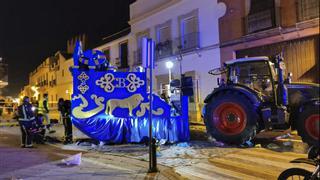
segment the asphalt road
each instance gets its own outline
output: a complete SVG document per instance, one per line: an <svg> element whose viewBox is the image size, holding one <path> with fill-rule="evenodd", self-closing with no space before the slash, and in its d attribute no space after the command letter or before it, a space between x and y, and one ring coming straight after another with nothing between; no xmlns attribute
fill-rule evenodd
<svg viewBox="0 0 320 180"><path fill-rule="evenodd" d="M82 147L74 144L70 146L64 146L60 144L51 145L36 145L36 149L24 149L20 148L20 143L18 127L4 127L0 128L0 180L5 179L17 179L21 178L26 179L73 179L77 180L82 179L178 179L186 178L191 179L276 179L281 172L287 168L294 167L306 168L312 171L312 167L302 164L293 164L289 162L296 158L306 157L305 153L300 152L304 147L296 135L292 135L289 139L279 140L274 140L275 137L286 134L288 132L275 132L261 133L255 141L260 145L252 148L244 148L224 146L220 147L213 143L206 141L205 131L203 126L191 126L191 136L193 140L185 147L180 147L176 145L169 145L161 147L160 155L158 158L158 166L161 170L160 173L151 174L147 174L148 164L147 147L137 144L109 145L105 146L101 149L94 149L90 146ZM61 163L61 160L79 152L83 153L82 157L82 162L80 166L67 166ZM53 134L59 136L61 128L56 127L57 133ZM290 143L284 146L284 142ZM69 148L74 150L65 150Z"/></svg>
<svg viewBox="0 0 320 180"><path fill-rule="evenodd" d="M2 132L0 128L0 180L6 179L11 180L11 179L50 180L79 180L84 179L88 180L123 179L182 179L170 168L159 166L160 172L148 174L148 162L145 162L129 158L109 155L105 155L94 152L83 152L81 166L72 165L68 166L60 161L82 151L64 150L58 147L60 146L44 145L36 145L36 148L30 149L20 148L20 137L14 134Z"/></svg>

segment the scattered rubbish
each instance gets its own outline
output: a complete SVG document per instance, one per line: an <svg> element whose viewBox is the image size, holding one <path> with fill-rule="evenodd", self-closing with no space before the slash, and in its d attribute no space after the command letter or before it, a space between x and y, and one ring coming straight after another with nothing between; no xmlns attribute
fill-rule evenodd
<svg viewBox="0 0 320 180"><path fill-rule="evenodd" d="M71 165L80 165L81 163L81 159L82 153L78 153L78 154L71 156L66 159L62 159L62 163L64 163L68 166Z"/></svg>
<svg viewBox="0 0 320 180"><path fill-rule="evenodd" d="M227 145L222 142L218 141L214 141L212 142L214 146L219 147L223 147Z"/></svg>
<svg viewBox="0 0 320 180"><path fill-rule="evenodd" d="M273 150L277 150L281 148L276 144L272 143L271 143L267 145L267 148Z"/></svg>
<svg viewBox="0 0 320 180"><path fill-rule="evenodd" d="M208 137L208 141L211 142L217 142L215 138L213 138L210 134Z"/></svg>
<svg viewBox="0 0 320 180"><path fill-rule="evenodd" d="M253 147L257 148L261 148L262 147L261 144L257 144Z"/></svg>
<svg viewBox="0 0 320 180"><path fill-rule="evenodd" d="M279 136L278 136L274 139L278 140L281 139L285 139L291 137L291 134L289 133Z"/></svg>
<svg viewBox="0 0 320 180"><path fill-rule="evenodd" d="M160 142L159 140L158 145L164 145L166 143L166 139L160 139Z"/></svg>
<svg viewBox="0 0 320 180"><path fill-rule="evenodd" d="M189 147L189 144L186 142L182 142L184 143L178 143L177 146L180 147Z"/></svg>
<svg viewBox="0 0 320 180"><path fill-rule="evenodd" d="M249 140L244 143L239 146L242 147L247 148L254 147L254 143L252 142L250 141L252 140Z"/></svg>
<svg viewBox="0 0 320 180"><path fill-rule="evenodd" d="M293 143L290 141L286 141L288 142L283 142L283 145L286 146L293 146Z"/></svg>
<svg viewBox="0 0 320 180"><path fill-rule="evenodd" d="M77 145L80 146L92 146L92 143L84 141L82 142L78 142Z"/></svg>

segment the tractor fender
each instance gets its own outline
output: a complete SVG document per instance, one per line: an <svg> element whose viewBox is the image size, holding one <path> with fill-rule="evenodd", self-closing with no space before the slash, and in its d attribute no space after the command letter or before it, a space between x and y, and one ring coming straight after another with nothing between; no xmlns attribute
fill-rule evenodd
<svg viewBox="0 0 320 180"><path fill-rule="evenodd" d="M253 103L255 107L259 107L261 103L262 102L263 102L262 98L258 95L258 93L251 89L245 86L237 85L224 85L226 86L221 86L218 88L214 89L214 91L212 92L205 98L204 103L209 103L212 98L222 92L229 91L236 91L244 95Z"/></svg>

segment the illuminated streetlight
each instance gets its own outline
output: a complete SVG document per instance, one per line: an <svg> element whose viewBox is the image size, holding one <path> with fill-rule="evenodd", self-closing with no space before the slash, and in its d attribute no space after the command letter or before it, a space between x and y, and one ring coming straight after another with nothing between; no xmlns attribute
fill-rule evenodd
<svg viewBox="0 0 320 180"><path fill-rule="evenodd" d="M169 87L168 92L169 98L171 95L171 91L170 93L171 86L170 88L171 76L171 69L172 69L174 64L173 63L172 61L167 61L166 64L166 68L168 69L169 73Z"/></svg>

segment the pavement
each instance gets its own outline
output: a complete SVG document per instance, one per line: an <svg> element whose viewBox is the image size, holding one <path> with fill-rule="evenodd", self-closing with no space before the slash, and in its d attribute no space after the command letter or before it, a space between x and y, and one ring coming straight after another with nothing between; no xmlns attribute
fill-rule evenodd
<svg viewBox="0 0 320 180"><path fill-rule="evenodd" d="M0 156L6 154L9 156L0 157L0 178L47 179L83 179L87 178L92 179L276 179L281 172L287 168L294 167L299 167L311 170L314 168L306 165L292 164L289 162L296 158L306 157L306 147L295 133L287 131L283 132L268 132L260 133L258 137L255 141L256 145L250 148L241 148L233 146L229 146L222 143L206 141L207 139L204 126L200 124L190 125L192 142L187 143L183 143L168 145L161 145L157 153L157 160L160 173L150 174L147 173L148 165L148 147L142 144L105 145L104 143L96 144L79 131L75 129L74 134L76 139L81 139L78 143L68 145L64 145L60 143L51 143L49 145L37 145L38 149L27 150L18 148L18 142L12 146L12 138L15 137L17 140L19 132L18 127L0 127ZM76 154L82 151L82 162L80 166L68 166L61 164L61 160ZM33 157L37 154L45 154L37 160L30 159L32 166L25 168L25 166L18 168L16 164L29 164L23 161L20 154L25 154L29 157ZM63 133L63 128L61 124L53 127L57 132L49 135L56 139L62 139ZM11 159L1 160L9 157L17 157L19 161L14 160L11 166L7 162ZM3 144L11 144L9 147L2 148L3 142L8 142ZM10 167L15 170L1 170L4 167ZM9 155L16 150L16 154ZM41 172L35 176L34 172ZM40 159L44 156L46 160Z"/></svg>

